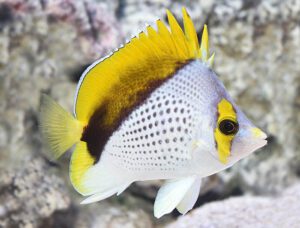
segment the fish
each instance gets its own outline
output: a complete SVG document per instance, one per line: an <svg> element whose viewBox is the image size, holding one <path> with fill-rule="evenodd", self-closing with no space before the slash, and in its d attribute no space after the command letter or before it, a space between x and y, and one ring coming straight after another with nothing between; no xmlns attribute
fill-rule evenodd
<svg viewBox="0 0 300 228"><path fill-rule="evenodd" d="M215 53L210 53L209 46L208 28L204 24L200 45L194 24L186 9L182 8L183 24L182 28L172 13L167 9L168 25L161 20L156 20L156 26L148 26L124 45L109 55L96 61L85 70L78 83L74 103L73 116L45 93L41 97L40 128L45 141L49 146L54 157L58 158L75 145L71 156L69 172L71 182L76 191L86 198L81 203L86 204L103 200L114 195L119 195L135 181L164 180L164 184L159 188L154 204L154 217L159 218L177 209L181 214L185 214L192 209L199 195L202 179L226 169L267 144L267 135L251 122L229 94L213 68Z"/></svg>

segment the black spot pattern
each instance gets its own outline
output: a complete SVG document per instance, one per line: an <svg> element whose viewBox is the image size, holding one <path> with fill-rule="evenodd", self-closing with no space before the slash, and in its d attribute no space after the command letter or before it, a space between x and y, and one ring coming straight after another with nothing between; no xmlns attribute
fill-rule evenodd
<svg viewBox="0 0 300 228"><path fill-rule="evenodd" d="M117 164L129 170L141 172L166 171L173 171L189 165L189 161L191 157L191 152L193 145L193 138L199 118L201 102L205 102L205 98L206 94L200 88L205 84L189 64L179 71L175 76L153 92L143 104L135 109L123 123L119 130L113 134L106 148L107 152L114 158Z"/></svg>

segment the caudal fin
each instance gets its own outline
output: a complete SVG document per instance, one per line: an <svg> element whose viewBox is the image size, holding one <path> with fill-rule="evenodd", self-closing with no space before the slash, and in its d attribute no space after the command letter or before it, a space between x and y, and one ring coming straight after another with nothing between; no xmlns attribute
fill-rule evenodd
<svg viewBox="0 0 300 228"><path fill-rule="evenodd" d="M48 96L43 94L41 104L40 127L46 142L51 149L55 158L59 157L72 146L76 143L76 147L71 157L70 172L70 179L75 189L82 195L90 195L90 196L85 203L94 202L108 197L114 194L122 192L131 182L126 175L126 170L123 171L117 170L109 164L95 163L95 158L89 153L86 142L80 140L83 132L83 126L81 122L76 119Z"/></svg>
<svg viewBox="0 0 300 228"><path fill-rule="evenodd" d="M55 158L59 158L62 154L76 143L79 142L83 131L83 125L77 120L68 112L65 110L51 98L43 93L41 101L40 124L40 128L46 143L48 144Z"/></svg>
<svg viewBox="0 0 300 228"><path fill-rule="evenodd" d="M81 122L76 119L52 99L46 95L42 95L41 104L40 123L40 127L45 141L49 146L55 158L59 157L67 150L75 144L77 145L71 157L70 172L70 176L71 182L76 190L81 194L84 195L88 194L91 190L84 185L85 177L86 172L93 166L95 162L95 158L92 157L88 151L86 142L80 141L82 134L83 130L83 126Z"/></svg>

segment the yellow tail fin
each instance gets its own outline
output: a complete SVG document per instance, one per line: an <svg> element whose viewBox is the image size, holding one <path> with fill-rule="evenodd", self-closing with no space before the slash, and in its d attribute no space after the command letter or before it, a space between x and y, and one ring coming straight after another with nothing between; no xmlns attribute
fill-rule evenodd
<svg viewBox="0 0 300 228"><path fill-rule="evenodd" d="M69 113L65 110L51 98L43 93L41 101L40 126L42 132L46 142L49 146L53 153L55 158L59 158L62 154L76 143L79 142L83 131L83 125Z"/></svg>

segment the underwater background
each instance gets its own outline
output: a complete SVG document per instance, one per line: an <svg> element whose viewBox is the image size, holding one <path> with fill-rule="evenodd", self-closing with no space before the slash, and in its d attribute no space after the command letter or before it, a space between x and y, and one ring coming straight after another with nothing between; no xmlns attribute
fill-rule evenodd
<svg viewBox="0 0 300 228"><path fill-rule="evenodd" d="M300 44L300 0L192 0L186 1L152 0L0 0L0 227L127 227L210 227L300 227ZM97 59L106 55L144 28L146 23L153 25L158 18L166 20L165 9L170 9L180 21L182 5L186 7L200 36L204 23L208 23L211 51L216 53L214 69L238 104L254 123L269 135L269 142L267 146L239 162L231 168L205 179L195 208L184 217L175 212L158 220L153 217L153 203L158 189L162 181L143 182L135 183L120 196L89 205L79 205L82 198L71 186L68 174L70 152L57 161L51 161L47 148L43 145L38 128L38 117L41 93L48 93L71 112L77 83L81 74L87 66Z"/></svg>

